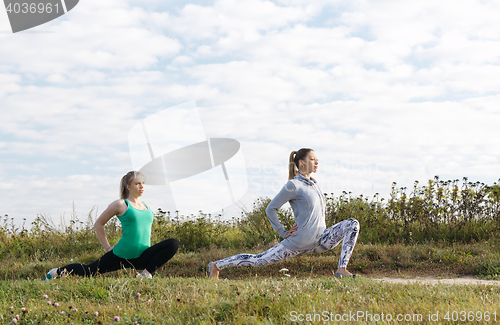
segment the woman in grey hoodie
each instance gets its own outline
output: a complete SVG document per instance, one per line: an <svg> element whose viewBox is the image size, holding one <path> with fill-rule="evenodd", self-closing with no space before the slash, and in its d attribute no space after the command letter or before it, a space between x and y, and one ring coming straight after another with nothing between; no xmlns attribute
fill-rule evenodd
<svg viewBox="0 0 500 325"><path fill-rule="evenodd" d="M209 278L218 278L219 271L226 267L247 266L263 266L276 263L292 257L307 253L321 253L329 250L336 246L342 241L342 248L337 271L335 273L335 277L355 277L346 268L356 242L359 231L359 223L356 219L350 218L327 228L325 222L325 209L326 203L325 198L311 174L318 170L318 160L315 153L312 149L304 148L290 153L289 172L289 180L282 189L270 203L266 209L266 213L273 228L284 240L275 246L260 254L240 254L216 261L208 263ZM290 230L285 230L278 217L277 212L287 201L291 205L296 223Z"/></svg>

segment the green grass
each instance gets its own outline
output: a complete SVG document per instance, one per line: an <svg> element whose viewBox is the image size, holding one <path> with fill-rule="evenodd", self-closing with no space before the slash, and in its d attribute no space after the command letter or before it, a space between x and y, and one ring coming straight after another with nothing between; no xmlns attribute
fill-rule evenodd
<svg viewBox="0 0 500 325"><path fill-rule="evenodd" d="M484 242L473 244L395 245L357 244L348 269L362 276L356 279L335 279L332 275L338 261L339 247L319 255L304 255L270 266L260 268L244 267L223 269L219 281L206 279L206 263L241 252L241 249L203 248L196 252L180 252L159 271L152 281L134 279L134 270L123 270L91 278L70 277L47 281L40 280L50 268L71 262L69 257L57 257L41 260L24 258L24 263L14 260L0 265L0 323L10 323L17 313L20 317L18 324L112 324L116 315L121 318L121 323L158 324L287 324L300 317L329 316L364 313L363 317L385 314L421 315L425 318L439 313L441 322L448 311L466 311L499 313L500 286L470 285L443 285L395 284L375 282L369 277L383 275L425 275L448 277L485 272L498 272L498 255L495 243ZM101 255L102 251L96 250L75 259L83 262L90 261ZM245 250L252 253L260 252L269 246ZM278 271L282 268L288 268L288 278ZM48 300L60 306L47 305ZM495 278L494 273L482 277ZM138 300L136 293L142 294ZM42 298L45 293L49 299ZM100 315L94 316L96 310Z"/></svg>
<svg viewBox="0 0 500 325"><path fill-rule="evenodd" d="M89 263L104 254L91 225L97 216L91 211L84 223L73 213L67 227L56 226L45 216L38 216L29 229L15 225L6 214L0 228L0 320L4 325L19 315L18 324L111 324L118 315L122 323L159 324L288 324L301 316L325 320L325 310L329 316L364 313L360 323L370 323L366 313L373 315L422 315L422 321L409 320L405 323L428 323L431 314L440 318L432 324L444 323L447 311L451 322L462 323L462 311L473 312L475 321L486 312L499 314L499 286L430 285L381 283L370 280L374 275L451 277L473 275L486 279L500 279L500 241L497 235L500 228L500 185L487 186L478 182L439 181L438 177L421 188L415 183L412 193L406 195L406 188L397 189L394 182L390 199L386 201L376 195L370 202L363 195L353 199L347 192L338 197L327 196L327 226L353 216L360 221L361 232L349 265L350 270L363 276L356 279L336 279L332 277L337 265L340 246L320 255L305 255L262 268L243 267L223 269L219 281L205 279L207 262L242 253L259 253L276 244L280 238L272 229L264 211L270 199L257 199L252 210L245 212L241 220L224 221L205 215L187 218L158 210L152 231L152 244L167 238L177 238L181 244L178 254L157 272L152 281L140 281L134 278L134 270L123 270L88 279L71 277L45 282L40 280L50 268L76 262ZM105 227L110 243L114 243L121 237L121 229L115 217ZM294 222L291 210L279 210L280 220L288 229ZM278 272L282 268L289 268L289 279ZM60 306L47 305L47 299ZM472 314L466 313L466 321L470 320ZM372 318L372 323L385 323Z"/></svg>
<svg viewBox="0 0 500 325"><path fill-rule="evenodd" d="M424 322L431 315L439 314L440 323L444 323L443 317L449 312L458 311L487 313L500 313L500 287L487 285L448 285L394 284L377 282L368 278L348 279L339 280L331 276L324 276L316 278L302 277L281 277L276 273L273 278L253 276L240 280L213 280L197 277L167 277L159 276L149 281L140 281L124 270L118 277L76 278L65 278L47 282L31 280L0 281L0 320L3 324L10 323L17 313L20 317L18 324L112 324L116 315L121 318L120 323L133 324L203 324L288 324L295 319L313 317L317 314L334 320L335 315L355 314L362 323L370 323L367 313L372 315L372 323L381 323L375 315L391 314L394 319L398 315L421 315ZM423 323L414 318L410 323ZM316 316L316 323L320 323L320 316ZM22 307L28 309L23 314ZM42 298L45 293L49 299ZM54 307L56 301L60 306ZM100 315L94 316L96 310Z"/></svg>
<svg viewBox="0 0 500 325"><path fill-rule="evenodd" d="M357 244L350 261L349 266L350 270L359 274L372 275L396 275L401 274L408 275L451 276L471 275L488 279L500 279L500 253L495 242L482 242L473 244L453 243L404 245L400 244L387 245L383 244ZM220 277L232 279L242 279L257 275L264 277L272 277L280 268L288 268L293 276L323 276L332 275L338 262L340 251L340 245L332 250L318 255L312 254L304 255L273 265L261 268L252 268L248 267L224 269ZM64 256L55 253L42 257L38 253L33 255L20 258L13 256L4 259L0 265L0 279L9 280L19 280L29 278L42 278L49 269L75 262L87 263L95 260L103 254L102 249L94 249L82 253L76 252ZM163 276L188 277L199 277L204 276L207 263L240 253L260 253L275 244L272 242L265 246L258 246L251 249L229 248L218 248L214 246L203 248L195 252L180 252L158 272Z"/></svg>

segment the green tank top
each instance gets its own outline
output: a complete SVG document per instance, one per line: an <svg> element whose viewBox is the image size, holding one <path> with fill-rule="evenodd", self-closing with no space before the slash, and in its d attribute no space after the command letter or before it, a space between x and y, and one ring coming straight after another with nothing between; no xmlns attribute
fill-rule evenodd
<svg viewBox="0 0 500 325"><path fill-rule="evenodd" d="M141 210L134 208L125 198L125 201L128 207L125 213L120 216L117 216L121 223L122 227L122 236L113 249L113 253L120 258L133 259L139 257L146 249L150 247L151 228L153 220L153 211L143 202L146 206L148 210Z"/></svg>

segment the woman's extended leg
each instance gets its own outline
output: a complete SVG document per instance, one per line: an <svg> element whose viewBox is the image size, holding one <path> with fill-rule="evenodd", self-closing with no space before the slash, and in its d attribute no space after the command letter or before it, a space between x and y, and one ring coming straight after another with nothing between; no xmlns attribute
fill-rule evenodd
<svg viewBox="0 0 500 325"><path fill-rule="evenodd" d="M355 218L350 218L341 222L340 222L325 230L319 241L319 246L312 251L315 253L321 253L329 250L338 245L342 241L342 245L341 254L339 260L338 268L344 270L346 268L356 243L359 232L359 223ZM343 274L345 275L351 274L347 272Z"/></svg>
<svg viewBox="0 0 500 325"><path fill-rule="evenodd" d="M289 258L302 254L307 251L293 251L288 249L280 243L260 254L240 254L209 263L209 276L213 278L218 278L218 272L223 269L228 267L251 266L259 267L280 262Z"/></svg>
<svg viewBox="0 0 500 325"><path fill-rule="evenodd" d="M144 269L143 273L149 273L153 274L156 270L169 261L176 253L178 249L179 245L176 239L171 238L158 243L150 247L143 252L139 258L127 260L137 269Z"/></svg>
<svg viewBox="0 0 500 325"><path fill-rule="evenodd" d="M153 273L160 267L173 257L177 251L178 247L178 243L176 239L168 239L146 249L141 256L135 259L126 259L116 256L112 251L107 253L95 261L89 264L75 263L58 268L49 271L51 277L46 277L46 279L54 278L61 275L70 274L81 276L92 276L103 273L115 271L124 267L128 268L132 267L136 269L143 269L148 273Z"/></svg>
<svg viewBox="0 0 500 325"><path fill-rule="evenodd" d="M123 264L124 260L115 255L111 250L95 261L87 265L79 263L75 263L71 264L58 268L56 272L56 276L64 274L72 274L82 276L93 276L99 273L104 273L118 270L118 269L122 268L122 265L126 267L131 267Z"/></svg>

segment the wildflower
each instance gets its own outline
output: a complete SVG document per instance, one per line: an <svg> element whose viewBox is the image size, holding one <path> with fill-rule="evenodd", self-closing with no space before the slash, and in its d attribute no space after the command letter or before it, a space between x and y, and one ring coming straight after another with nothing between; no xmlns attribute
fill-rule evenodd
<svg viewBox="0 0 500 325"><path fill-rule="evenodd" d="M50 305L52 304L51 301L47 301L47 304Z"/></svg>
<svg viewBox="0 0 500 325"><path fill-rule="evenodd" d="M9 309L13 309L15 307L11 306L10 305Z"/></svg>
<svg viewBox="0 0 500 325"><path fill-rule="evenodd" d="M17 318L13 318L12 321L12 323L17 323Z"/></svg>
<svg viewBox="0 0 500 325"><path fill-rule="evenodd" d="M138 300L141 296L142 295L138 292L136 295L136 296Z"/></svg>
<svg viewBox="0 0 500 325"><path fill-rule="evenodd" d="M58 307L59 305L57 302L53 304L55 307Z"/></svg>
<svg viewBox="0 0 500 325"><path fill-rule="evenodd" d="M216 312L216 309L213 309L213 312Z"/></svg>
<svg viewBox="0 0 500 325"><path fill-rule="evenodd" d="M22 312L26 312L26 308L24 307L22 307L21 310Z"/></svg>
<svg viewBox="0 0 500 325"><path fill-rule="evenodd" d="M114 319L114 321L118 321L116 322L120 321L120 317L119 316L115 316Z"/></svg>
<svg viewBox="0 0 500 325"><path fill-rule="evenodd" d="M49 298L48 297L47 293L46 295L45 293L42 297L45 299Z"/></svg>
<svg viewBox="0 0 500 325"><path fill-rule="evenodd" d="M94 313L95 316L98 316L99 314L98 310L97 312L96 310Z"/></svg>
<svg viewBox="0 0 500 325"><path fill-rule="evenodd" d="M73 312L77 312L79 310L77 308L73 308L72 310Z"/></svg>
<svg viewBox="0 0 500 325"><path fill-rule="evenodd" d="M19 319L20 317L17 313L15 317L17 319Z"/></svg>

